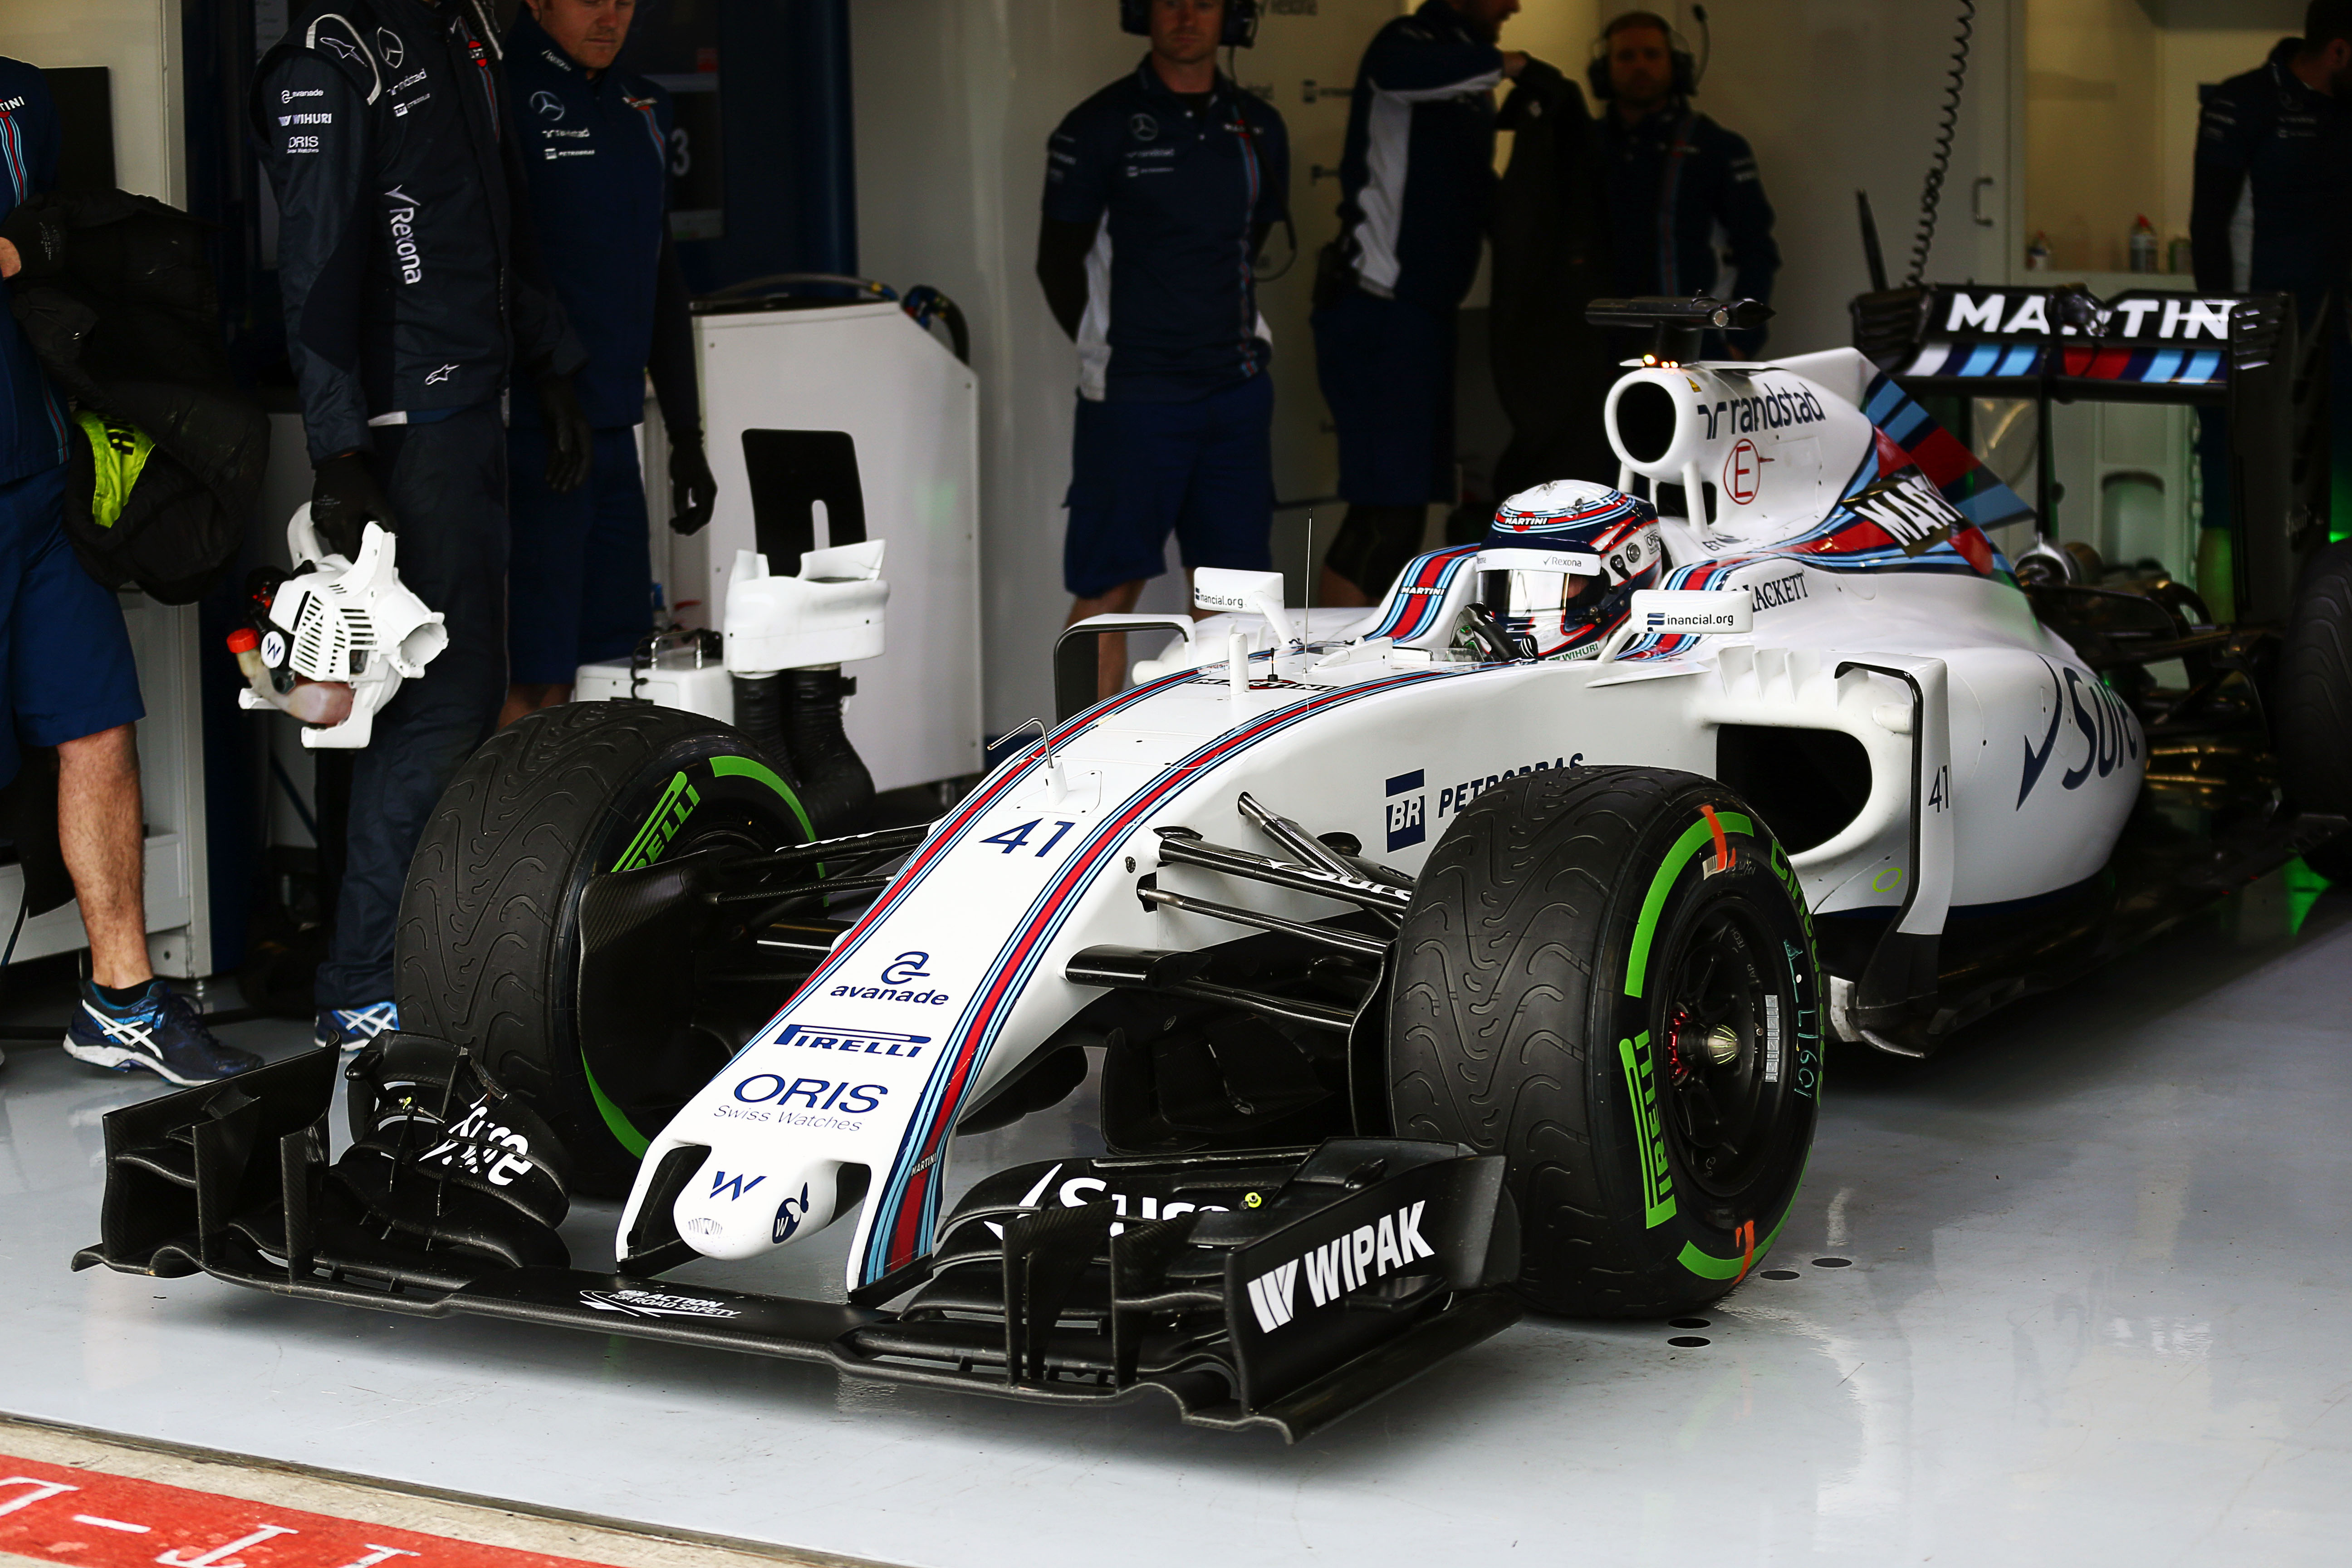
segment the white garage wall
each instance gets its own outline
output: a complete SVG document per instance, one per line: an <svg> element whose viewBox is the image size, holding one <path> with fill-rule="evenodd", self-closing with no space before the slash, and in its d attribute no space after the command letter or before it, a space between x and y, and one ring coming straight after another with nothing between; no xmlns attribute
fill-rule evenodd
<svg viewBox="0 0 2352 1568"><path fill-rule="evenodd" d="M45 68L110 67L118 184L176 205L183 204L183 89L179 73L180 6L175 0L5 0L0 6L0 53Z"/></svg>
<svg viewBox="0 0 2352 1568"><path fill-rule="evenodd" d="M986 726L995 733L1050 707L1049 651L1066 606L1058 569L1075 370L1071 348L1050 319L1032 272L1045 136L1068 108L1136 63L1143 44L1117 31L1114 0L857 0L853 19L862 270L899 288L928 281L953 295L970 314L982 399L982 549ZM1755 143L1780 219L1784 269L1775 346L1792 353L1846 342L1846 300L1864 285L1852 193L1870 188L1899 278L1927 157L1955 6L1938 0L1719 0L1712 8L1716 58L1700 104ZM1364 43L1402 0L1273 0L1256 48L1239 58L1244 85L1266 88L1292 130L1294 204L1302 254L1295 269L1264 291L1276 343L1277 493L1288 500L1328 493L1333 462L1305 322L1315 251L1335 230L1336 181L1312 173L1337 165L1347 100L1320 88L1349 84ZM2011 0L1983 0L1963 131L1932 272L1949 277L1998 276L2012 245ZM1530 0L1504 41L1579 70L1607 0ZM1970 181L1981 171L1996 180L1981 200L1993 228L1969 222ZM1300 518L1291 513L1277 527L1277 552L1295 551ZM1318 530L1334 526L1338 509L1325 508ZM1688 27L1687 5L1664 7Z"/></svg>

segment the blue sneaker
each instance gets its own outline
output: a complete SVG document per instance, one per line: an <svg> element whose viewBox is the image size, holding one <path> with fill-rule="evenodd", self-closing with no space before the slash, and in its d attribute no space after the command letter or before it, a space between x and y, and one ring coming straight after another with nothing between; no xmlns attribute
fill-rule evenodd
<svg viewBox="0 0 2352 1568"><path fill-rule="evenodd" d="M66 1034L63 1049L72 1058L121 1073L142 1068L178 1086L193 1086L216 1081L262 1065L262 1058L216 1042L195 1009L159 977L132 1003L119 1006L106 1001L86 980L80 985L79 1007Z"/></svg>
<svg viewBox="0 0 2352 1568"><path fill-rule="evenodd" d="M396 1004L388 1000L354 1009L323 1008L317 1013L313 1042L319 1047L335 1046L346 1053L355 1052L399 1028Z"/></svg>

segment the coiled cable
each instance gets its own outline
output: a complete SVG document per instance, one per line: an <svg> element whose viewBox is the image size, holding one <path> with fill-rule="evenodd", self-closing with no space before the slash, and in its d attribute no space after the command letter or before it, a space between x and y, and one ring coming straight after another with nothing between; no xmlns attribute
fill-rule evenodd
<svg viewBox="0 0 2352 1568"><path fill-rule="evenodd" d="M1948 174L1954 144L1971 46L1975 0L1961 0L1950 65L1929 168L1923 184L1919 228L1914 247L1907 282L1914 287L1922 284L1937 223L1941 193Z"/></svg>

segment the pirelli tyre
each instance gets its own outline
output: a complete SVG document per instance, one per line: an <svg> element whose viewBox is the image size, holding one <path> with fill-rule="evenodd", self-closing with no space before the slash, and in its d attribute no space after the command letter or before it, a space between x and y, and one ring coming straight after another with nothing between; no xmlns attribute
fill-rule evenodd
<svg viewBox="0 0 2352 1568"><path fill-rule="evenodd" d="M1647 767L1589 767L1524 774L1480 795L1450 826L1423 868L1396 944L1388 1044L1391 1105L1398 1135L1459 1142L1507 1158L1507 1184L1522 1226L1520 1293L1540 1309L1591 1318L1671 1315L1720 1298L1760 1262L1790 1214L1810 1152L1822 1077L1819 973L1810 921L1797 879L1766 825L1727 787L1693 774Z"/></svg>
<svg viewBox="0 0 2352 1568"><path fill-rule="evenodd" d="M747 737L715 719L646 704L597 702L548 708L501 730L466 763L436 805L412 864L400 910L395 949L395 994L403 1028L461 1046L528 1100L561 1139L571 1162L573 1191L597 1196L625 1194L642 1155L681 1097L726 1059L723 1047L698 1076L692 1063L593 1062L583 1050L578 1017L581 895L590 879L731 843L757 854L810 839L808 824L791 785ZM678 1040L628 1047L692 1051L697 1042Z"/></svg>
<svg viewBox="0 0 2352 1568"><path fill-rule="evenodd" d="M2283 771L2282 783L2290 805L2304 811L2352 816L2352 541L2340 541L2318 550L2305 570L2278 662L2274 728ZM2352 834L2307 853L2306 862L2332 881L2352 881Z"/></svg>

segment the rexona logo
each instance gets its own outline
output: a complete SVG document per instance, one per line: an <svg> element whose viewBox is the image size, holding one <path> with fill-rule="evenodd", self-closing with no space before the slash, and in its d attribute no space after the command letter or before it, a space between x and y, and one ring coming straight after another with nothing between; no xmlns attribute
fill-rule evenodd
<svg viewBox="0 0 2352 1568"><path fill-rule="evenodd" d="M415 222L420 204L400 188L394 187L384 193L385 200L391 204L388 213L388 224L394 258L400 269L404 284L415 284L422 280L421 255L415 237Z"/></svg>
<svg viewBox="0 0 2352 1568"><path fill-rule="evenodd" d="M582 1290L581 1304L588 1309L641 1318L685 1317L716 1319L731 1319L741 1315L740 1310L704 1299L632 1289L606 1291Z"/></svg>
<svg viewBox="0 0 2352 1568"><path fill-rule="evenodd" d="M1291 1321L1298 1309L1297 1288L1303 1270L1313 1307L1323 1308L1423 1258L1435 1258L1436 1253L1419 1234L1426 1200L1412 1203L1260 1275L1249 1281L1246 1289L1260 1329L1267 1333Z"/></svg>
<svg viewBox="0 0 2352 1568"><path fill-rule="evenodd" d="M1391 852L1426 841L1426 798L1423 772L1418 770L1386 780L1386 848Z"/></svg>
<svg viewBox="0 0 2352 1568"><path fill-rule="evenodd" d="M776 1041L780 1045L856 1053L919 1058L931 1037L875 1030L845 1030L796 1024L787 1026Z"/></svg>

